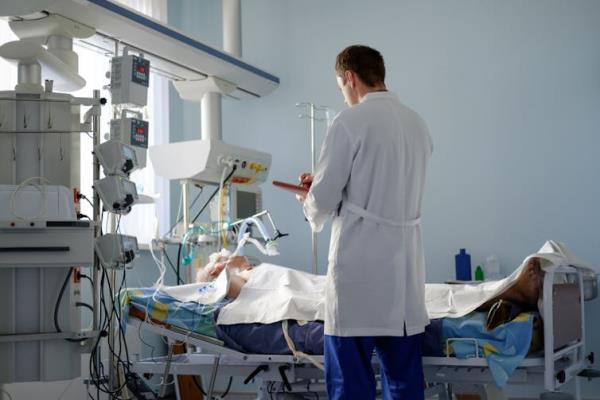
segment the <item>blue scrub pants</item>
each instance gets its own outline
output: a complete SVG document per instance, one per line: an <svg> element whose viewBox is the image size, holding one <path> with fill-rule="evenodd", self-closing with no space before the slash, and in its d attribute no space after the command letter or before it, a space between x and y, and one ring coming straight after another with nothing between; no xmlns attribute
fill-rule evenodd
<svg viewBox="0 0 600 400"><path fill-rule="evenodd" d="M400 337L395 336L367 337L342 337L325 335L324 341L325 371L326 382L329 399L334 400L365 400L376 399L376 383L371 361L373 350L375 350L381 365L382 396L384 400L424 400L424 381L422 363L422 334Z"/></svg>

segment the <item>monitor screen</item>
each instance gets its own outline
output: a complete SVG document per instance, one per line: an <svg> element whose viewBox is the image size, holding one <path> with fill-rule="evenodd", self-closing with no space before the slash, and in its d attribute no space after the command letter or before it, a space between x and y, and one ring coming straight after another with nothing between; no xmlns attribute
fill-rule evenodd
<svg viewBox="0 0 600 400"><path fill-rule="evenodd" d="M257 210L257 198L258 194L253 192L248 192L240 190L236 190L236 219L242 219L250 217L254 215L261 210Z"/></svg>

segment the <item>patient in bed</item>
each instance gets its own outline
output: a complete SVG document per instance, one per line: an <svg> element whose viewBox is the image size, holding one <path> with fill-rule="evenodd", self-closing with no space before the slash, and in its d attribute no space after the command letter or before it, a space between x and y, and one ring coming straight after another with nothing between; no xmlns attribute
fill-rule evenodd
<svg viewBox="0 0 600 400"><path fill-rule="evenodd" d="M481 305L477 311L487 312L484 328L489 331L500 325L513 320L515 316L523 311L536 310L541 288L542 274L539 259L531 258L514 283L501 294ZM273 323L241 323L216 325L218 337L226 342L228 346L243 352L289 354L289 345L282 332L281 322ZM238 298L242 289L248 282L253 272L253 267L245 257L217 257L197 274L197 282L208 282L214 280L226 269L229 276L229 285L227 297L232 300ZM309 354L323 354L323 325L321 321L306 322L289 321L289 335L299 350ZM427 328L424 337L424 354L432 356L440 356L444 354L443 337L443 319L433 319ZM531 349L538 349L539 345L532 345ZM277 267L270 264L269 268Z"/></svg>
<svg viewBox="0 0 600 400"><path fill-rule="evenodd" d="M477 311L487 311L501 300L506 304L510 304L517 305L521 311L537 311L537 303L540 295L542 280L542 272L539 259L534 257L529 260L525 268L513 285L508 288L501 294L488 301L479 307ZM196 278L197 282L206 282L214 280L226 267L228 269L230 281L227 297L231 299L237 298L242 288L249 278L252 271L252 266L246 257L240 256L231 257L219 256L215 262L210 263L199 271Z"/></svg>

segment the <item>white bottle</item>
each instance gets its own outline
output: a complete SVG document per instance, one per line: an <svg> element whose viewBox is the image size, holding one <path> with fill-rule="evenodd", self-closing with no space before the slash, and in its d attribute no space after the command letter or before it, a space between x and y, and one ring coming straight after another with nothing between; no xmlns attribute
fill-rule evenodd
<svg viewBox="0 0 600 400"><path fill-rule="evenodd" d="M496 255L493 254L487 257L484 265L484 269L486 280L496 280L500 278L500 264L498 259Z"/></svg>

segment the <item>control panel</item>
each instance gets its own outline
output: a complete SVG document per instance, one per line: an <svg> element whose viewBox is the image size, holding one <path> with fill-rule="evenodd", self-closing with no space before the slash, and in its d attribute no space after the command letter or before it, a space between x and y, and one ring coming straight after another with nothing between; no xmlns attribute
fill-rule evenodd
<svg viewBox="0 0 600 400"><path fill-rule="evenodd" d="M111 76L110 90L113 105L124 104L134 105L142 107L147 105L147 98L150 74L150 62L142 57L127 54L122 56L113 58L111 62Z"/></svg>
<svg viewBox="0 0 600 400"><path fill-rule="evenodd" d="M268 176L271 163L271 155L266 153L213 140L196 140L152 146L149 149L156 175L171 179L189 179L200 184L218 184L222 178L224 167L226 176L235 168L229 182L235 184L259 184L265 182ZM172 162L177 159L177 163Z"/></svg>
<svg viewBox="0 0 600 400"><path fill-rule="evenodd" d="M137 239L135 236L131 236L119 234L106 234L96 238L95 245L96 253L102 265L106 268L121 268L131 263L135 258L139 250Z"/></svg>
<svg viewBox="0 0 600 400"><path fill-rule="evenodd" d="M149 142L149 122L142 119L142 113L135 111L126 109L122 111L121 119L111 119L110 126L110 139L115 140L130 146L135 150L137 159L138 168L146 168L147 151Z"/></svg>

